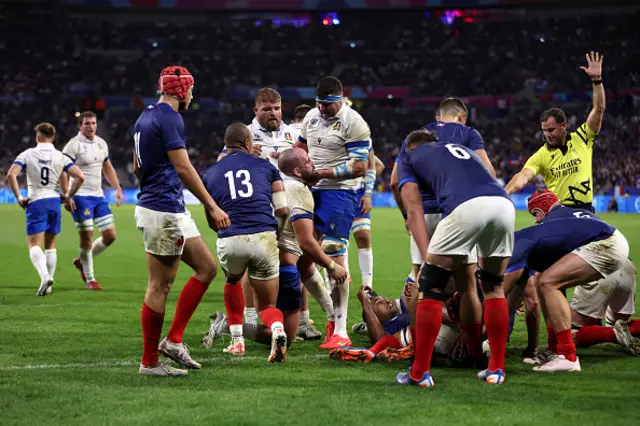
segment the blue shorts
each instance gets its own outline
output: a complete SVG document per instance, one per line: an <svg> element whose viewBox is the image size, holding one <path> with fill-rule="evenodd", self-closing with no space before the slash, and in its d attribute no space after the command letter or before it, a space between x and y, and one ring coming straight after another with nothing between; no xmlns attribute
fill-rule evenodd
<svg viewBox="0 0 640 426"><path fill-rule="evenodd" d="M74 221L79 222L90 219L99 218L112 214L108 203L106 197L90 196L74 196L73 199L76 205L76 211L72 214Z"/></svg>
<svg viewBox="0 0 640 426"><path fill-rule="evenodd" d="M349 239L351 227L354 219L356 207L356 192L348 190L312 190L315 205L314 218L315 229L319 232L327 236L337 238Z"/></svg>
<svg viewBox="0 0 640 426"><path fill-rule="evenodd" d="M55 235L60 234L61 224L61 202L60 198L46 198L31 202L27 205L26 212L26 231L27 235L33 235L45 232Z"/></svg>
<svg viewBox="0 0 640 426"><path fill-rule="evenodd" d="M367 214L363 214L359 205L362 197L364 196L365 191L364 186L357 191L356 196L356 198L355 219L363 218L367 219L371 219L371 216L369 211Z"/></svg>

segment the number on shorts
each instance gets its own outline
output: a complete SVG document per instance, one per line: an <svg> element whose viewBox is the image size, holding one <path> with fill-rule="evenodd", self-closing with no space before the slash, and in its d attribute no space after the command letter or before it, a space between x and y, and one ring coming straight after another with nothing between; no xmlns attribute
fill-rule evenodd
<svg viewBox="0 0 640 426"><path fill-rule="evenodd" d="M136 132L134 135L134 145L135 155L138 168L139 167L143 166L142 165L140 154L140 132Z"/></svg>
<svg viewBox="0 0 640 426"><path fill-rule="evenodd" d="M460 159L466 160L471 158L471 155L466 151L460 147L452 144L446 144L445 146L452 155L457 158Z"/></svg>
<svg viewBox="0 0 640 426"><path fill-rule="evenodd" d="M230 196L233 201L239 196L242 198L247 198L253 196L253 187L250 181L251 177L249 171L244 169L236 171L234 180L233 171L229 171L224 175L228 180ZM236 190L236 184L235 179L241 179L240 184L245 188Z"/></svg>
<svg viewBox="0 0 640 426"><path fill-rule="evenodd" d="M49 176L50 172L49 168L45 167L42 167L41 172L41 182L40 182L42 186L46 186L48 185L50 181Z"/></svg>

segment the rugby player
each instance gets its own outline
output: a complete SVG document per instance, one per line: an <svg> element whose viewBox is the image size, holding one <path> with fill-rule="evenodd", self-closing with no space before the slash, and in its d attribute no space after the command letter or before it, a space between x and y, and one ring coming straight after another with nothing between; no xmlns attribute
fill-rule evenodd
<svg viewBox="0 0 640 426"><path fill-rule="evenodd" d="M403 202L407 210L409 228L425 260L419 278L420 291L416 319L415 360L410 371L396 376L399 384L433 388L434 382L429 371L434 346L442 320L443 291L455 270L467 270L467 263L475 263L474 252L476 245L479 255L477 277L484 291L484 320L491 349L489 368L478 373L479 378L491 384L502 384L505 376L504 363L509 321L507 305L502 288L503 275L512 252L515 209L505 192L474 151L464 146L445 142L439 143L435 133L421 130L408 134L406 146L407 153L398 165L398 177ZM420 188L434 194L443 217L430 239L427 232ZM470 293L469 287L475 287L472 281L456 281L457 291Z"/></svg>
<svg viewBox="0 0 640 426"><path fill-rule="evenodd" d="M186 110L193 97L194 78L185 67L170 66L162 70L158 82L159 102L144 109L134 126L134 170L140 182L140 191L135 212L136 226L143 234L148 270L148 285L142 309L143 355L138 374L157 376L178 376L187 374L187 370L171 367L158 361L158 352L191 369L198 369L202 366L191 358L187 348L182 342L185 328L217 272L216 262L185 205L183 193L185 187L203 204L208 218L220 231L229 227L229 217L221 210L208 193L188 157L184 134L184 123L178 111ZM159 344L164 318L166 299L175 279L181 260L193 269L194 273L182 290L177 302L176 312L167 337Z"/></svg>
<svg viewBox="0 0 640 426"><path fill-rule="evenodd" d="M278 222L274 216L284 219L289 213L284 187L278 170L269 162L250 154L252 146L252 133L247 126L241 123L234 123L227 127L224 138L227 155L208 169L203 179L205 186L216 202L229 214L231 225L226 229L218 230L217 254L226 276L226 283L224 287L224 298L232 339L231 345L223 351L236 355L245 355L245 344L242 332L244 299L241 281L246 272L252 289L255 294L262 321L272 332L272 344L268 362L282 362L286 361L287 337L284 328L282 311L276 307L279 283L278 233ZM211 217L207 216L210 226L216 231L216 225Z"/></svg>
<svg viewBox="0 0 640 426"><path fill-rule="evenodd" d="M44 296L51 293L57 263L56 236L60 232L61 224L61 198L73 211L74 207L72 198L77 192L84 181L84 175L78 166L74 165L72 161L55 148L53 144L56 131L54 126L48 123L40 123L34 129L36 133L36 147L28 149L19 154L8 171L7 176L9 185L20 206L26 211L26 229L29 254L32 263L40 277L40 284L36 296ZM71 188L67 191L63 186L63 195L58 190L61 176L65 170L74 178ZM27 198L23 198L20 193L17 177L26 168L28 192ZM45 252L41 248L44 242Z"/></svg>
<svg viewBox="0 0 640 426"><path fill-rule="evenodd" d="M305 116L297 145L306 150L317 168L315 172L320 181L314 186L313 193L315 206L314 221L316 231L319 236L323 250L328 256L333 257L335 262L346 268L344 255L348 247L350 232L356 209L356 191L359 185L359 178L364 177L368 167L368 154L371 143L370 127L359 114L344 103L343 88L342 83L336 77L328 76L321 79L316 88L316 97L317 107L313 109ZM325 335L325 342L319 347L327 349L352 345L347 332L347 322L349 285L338 285L330 280L331 295L334 303L335 323L328 322Z"/></svg>
<svg viewBox="0 0 640 426"><path fill-rule="evenodd" d="M78 123L79 133L66 144L62 151L67 156L82 170L86 178L85 182L74 199L76 209L72 214L80 238L79 257L74 259L73 264L80 272L80 276L88 290L102 290L103 288L95 278L93 258L104 252L116 240L116 230L112 213L102 187L102 179L103 173L110 186L115 189L116 206L120 206L122 202L122 192L116 172L109 158L109 151L106 142L96 134L97 124L95 113L88 111L78 114ZM93 232L94 224L102 235L93 241Z"/></svg>
<svg viewBox="0 0 640 426"><path fill-rule="evenodd" d="M537 175L541 175L547 188L559 197L563 205L588 209L593 212L593 187L592 164L594 141L600 131L606 104L605 93L602 82L602 56L592 51L586 55L587 67L580 67L592 81L593 90L592 107L586 121L573 132L567 132L567 120L563 111L558 108L547 109L542 115L540 120L545 144L527 160L521 172L517 173L505 187L508 194L516 193Z"/></svg>

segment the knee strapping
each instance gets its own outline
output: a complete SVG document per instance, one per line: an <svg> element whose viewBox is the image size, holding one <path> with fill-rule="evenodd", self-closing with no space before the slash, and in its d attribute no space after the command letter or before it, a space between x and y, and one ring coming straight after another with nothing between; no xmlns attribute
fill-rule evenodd
<svg viewBox="0 0 640 426"><path fill-rule="evenodd" d="M482 282L498 284L503 282L504 278L504 274L502 275L495 275L489 272L478 267L476 271L476 277L478 281L482 281Z"/></svg>
<svg viewBox="0 0 640 426"><path fill-rule="evenodd" d="M449 280L453 273L454 272L437 266L429 264L424 264L419 280L419 299L434 299L442 301L446 301L446 297L443 294ZM433 290L440 290L438 292Z"/></svg>
<svg viewBox="0 0 640 426"><path fill-rule="evenodd" d="M354 220L352 225L351 228L351 232L354 233L364 230L371 230L371 220L366 218L359 218Z"/></svg>
<svg viewBox="0 0 640 426"><path fill-rule="evenodd" d="M300 274L298 270L295 266L280 266L279 273L279 290L277 302L277 308L281 310L297 310L300 308L302 300L302 292L300 282Z"/></svg>
<svg viewBox="0 0 640 426"><path fill-rule="evenodd" d="M323 250L327 256L332 257L341 256L345 254L347 250L349 242L348 239L332 237L327 236L323 236L321 242L321 246Z"/></svg>

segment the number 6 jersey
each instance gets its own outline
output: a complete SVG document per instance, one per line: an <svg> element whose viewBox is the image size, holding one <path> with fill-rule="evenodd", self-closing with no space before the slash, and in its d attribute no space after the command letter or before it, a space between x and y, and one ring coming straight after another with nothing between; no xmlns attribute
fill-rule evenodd
<svg viewBox="0 0 640 426"><path fill-rule="evenodd" d="M278 170L268 161L242 151L233 151L209 168L203 179L204 185L216 203L229 217L231 224L227 229L218 231L219 238L223 238L238 235L255 234L270 231L277 231L277 221L273 215L272 198L272 183L282 180Z"/></svg>
<svg viewBox="0 0 640 426"><path fill-rule="evenodd" d="M50 198L60 198L59 185L59 178L62 172L65 171L74 164L72 160L63 155L60 151L56 150L52 143L39 143L36 147L25 150L17 157L14 163L25 169L26 168L28 191L28 196L31 202L41 199Z"/></svg>

